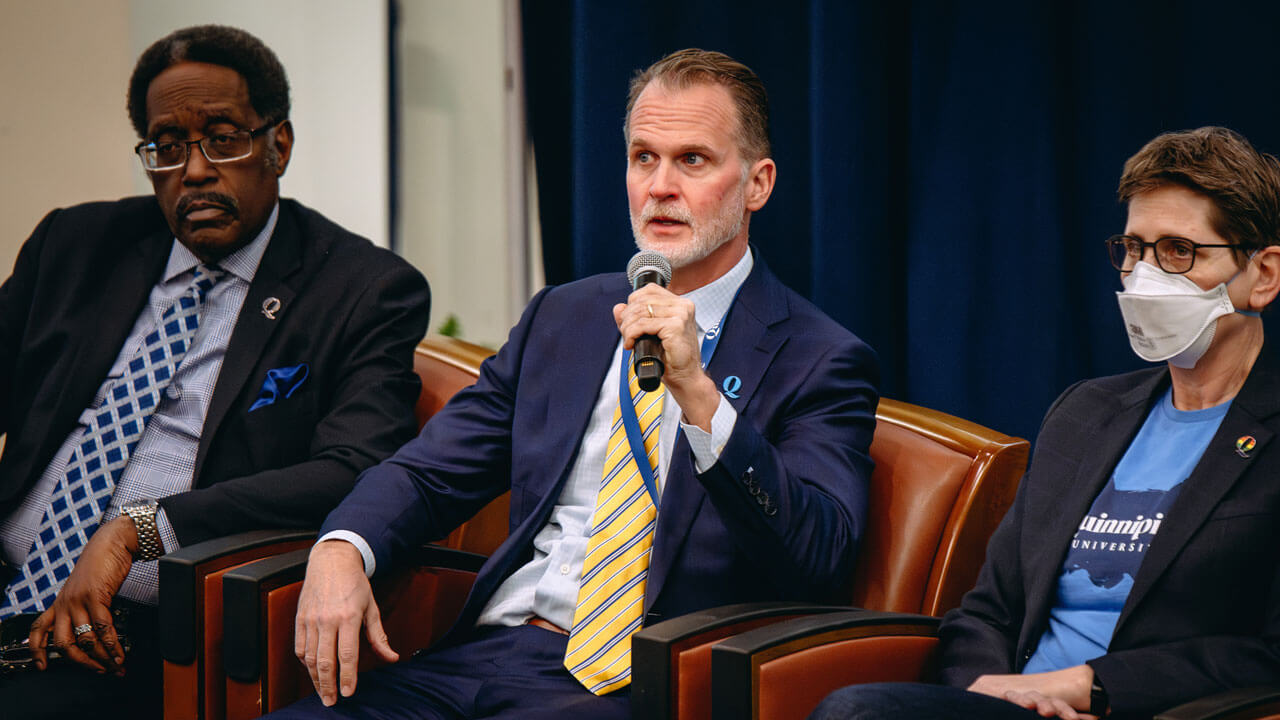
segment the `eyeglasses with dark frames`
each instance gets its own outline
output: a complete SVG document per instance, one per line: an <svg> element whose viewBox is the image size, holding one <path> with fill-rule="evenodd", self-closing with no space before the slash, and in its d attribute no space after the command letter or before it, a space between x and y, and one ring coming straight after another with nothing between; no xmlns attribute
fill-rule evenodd
<svg viewBox="0 0 1280 720"><path fill-rule="evenodd" d="M1116 235L1105 240L1110 261L1115 269L1124 272L1130 272L1145 255L1147 248L1151 248L1157 265L1166 272L1173 274L1182 274L1190 271L1194 265L1198 249L1203 248L1229 248L1238 249L1245 246L1238 243L1216 244L1197 243L1189 239L1175 236L1163 236L1150 243L1129 235Z"/></svg>
<svg viewBox="0 0 1280 720"><path fill-rule="evenodd" d="M182 167L188 162L191 145L197 145L209 163L225 163L243 159L252 155L253 139L279 124L270 122L254 130L239 130L227 133L215 133L196 140L141 141L134 149L147 172L162 172Z"/></svg>

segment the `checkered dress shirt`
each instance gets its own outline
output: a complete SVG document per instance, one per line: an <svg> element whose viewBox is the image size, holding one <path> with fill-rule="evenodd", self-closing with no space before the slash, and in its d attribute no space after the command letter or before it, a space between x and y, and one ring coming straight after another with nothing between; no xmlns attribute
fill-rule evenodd
<svg viewBox="0 0 1280 720"><path fill-rule="evenodd" d="M205 418L230 337L253 278L277 221L278 204L260 234L249 244L216 263L227 275L206 295L201 312L199 330L166 393L133 452L101 522L106 523L119 515L122 506L134 500L164 497L192 489L194 463ZM0 539L6 562L21 566L25 559L57 481L63 474L93 409L103 400L99 395L82 412L80 420L16 511L0 521ZM111 378L122 376L127 361L137 352L147 334L157 326L161 314L190 287L198 259L175 238L161 282L155 286L107 375ZM120 596L145 604L158 603L158 561L134 563L120 591ZM177 537L162 510L157 516L157 524L166 552L179 548Z"/></svg>

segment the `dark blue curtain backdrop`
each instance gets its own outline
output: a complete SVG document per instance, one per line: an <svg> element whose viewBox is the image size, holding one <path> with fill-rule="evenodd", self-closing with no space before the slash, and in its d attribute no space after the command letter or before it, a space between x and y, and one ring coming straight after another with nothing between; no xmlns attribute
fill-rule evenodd
<svg viewBox="0 0 1280 720"><path fill-rule="evenodd" d="M1104 257L1102 241L1123 228L1125 213L1113 194L1124 160L1159 132L1215 124L1236 128L1265 151L1280 152L1280 4L1217 2L940 2L723 0L690 2L524 1L523 12L530 125L536 152L546 276L551 284L623 268L632 252L624 186L625 154L621 131L628 78L670 50L692 46L722 50L757 70L770 92L778 183L770 203L751 219L751 238L775 273L877 349L884 367L882 394L952 413L1010 433L1034 438L1042 414L1060 391L1076 380L1140 367L1128 346L1114 297L1120 283Z"/></svg>

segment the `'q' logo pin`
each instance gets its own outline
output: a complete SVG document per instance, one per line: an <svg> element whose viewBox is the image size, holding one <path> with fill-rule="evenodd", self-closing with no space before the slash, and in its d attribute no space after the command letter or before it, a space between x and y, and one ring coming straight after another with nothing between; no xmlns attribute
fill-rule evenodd
<svg viewBox="0 0 1280 720"><path fill-rule="evenodd" d="M1235 451L1243 458L1247 458L1256 445L1256 439L1252 436L1246 435L1238 438L1235 444Z"/></svg>

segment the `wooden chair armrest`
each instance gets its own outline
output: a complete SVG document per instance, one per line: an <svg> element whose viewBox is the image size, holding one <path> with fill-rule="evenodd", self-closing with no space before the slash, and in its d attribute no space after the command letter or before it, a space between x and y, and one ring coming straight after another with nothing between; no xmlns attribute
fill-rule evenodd
<svg viewBox="0 0 1280 720"><path fill-rule="evenodd" d="M738 634L715 644L712 649L712 717L718 720L730 718L805 718L829 692L852 683L927 679L932 676L939 618L929 616L861 610L801 617Z"/></svg>
<svg viewBox="0 0 1280 720"><path fill-rule="evenodd" d="M848 606L826 606L794 602L781 601L726 605L692 613L643 628L632 637L632 716L657 720L704 720L710 717L711 647L722 639L752 629L800 616L847 611Z"/></svg>
<svg viewBox="0 0 1280 720"><path fill-rule="evenodd" d="M305 575L309 549L300 550L263 559L228 572L224 577L224 667L229 678L245 682L256 680L262 670L264 630L271 618L264 612L267 608L263 604L265 595L272 590L292 584L300 584ZM296 610L296 601L291 608Z"/></svg>
<svg viewBox="0 0 1280 720"><path fill-rule="evenodd" d="M178 549L159 560L159 645L164 664L164 704L166 717L175 718L222 718L225 693L221 656L223 630L222 577L229 569L260 558L308 546L314 542L315 532L308 530L261 530L213 539Z"/></svg>
<svg viewBox="0 0 1280 720"><path fill-rule="evenodd" d="M1229 690L1192 701L1165 711L1156 716L1154 720L1239 720L1280 717L1280 685L1270 685Z"/></svg>
<svg viewBox="0 0 1280 720"><path fill-rule="evenodd" d="M166 660L181 663L193 663L199 651L199 619L195 611L203 606L200 581L213 573L264 557L290 551L300 546L309 546L316 537L314 530L261 530L213 539L181 548L160 558L158 562L159 602L158 617L161 653Z"/></svg>
<svg viewBox="0 0 1280 720"><path fill-rule="evenodd" d="M225 634L224 655L227 719L234 720L276 710L311 691L309 677L294 655L293 630L297 603L310 549L251 562L225 574L223 585ZM392 646L404 656L435 641L455 621L476 574L486 558L477 554L429 545L417 549L406 568L375 579L373 585L384 626ZM374 654L362 640L361 671L377 666Z"/></svg>

